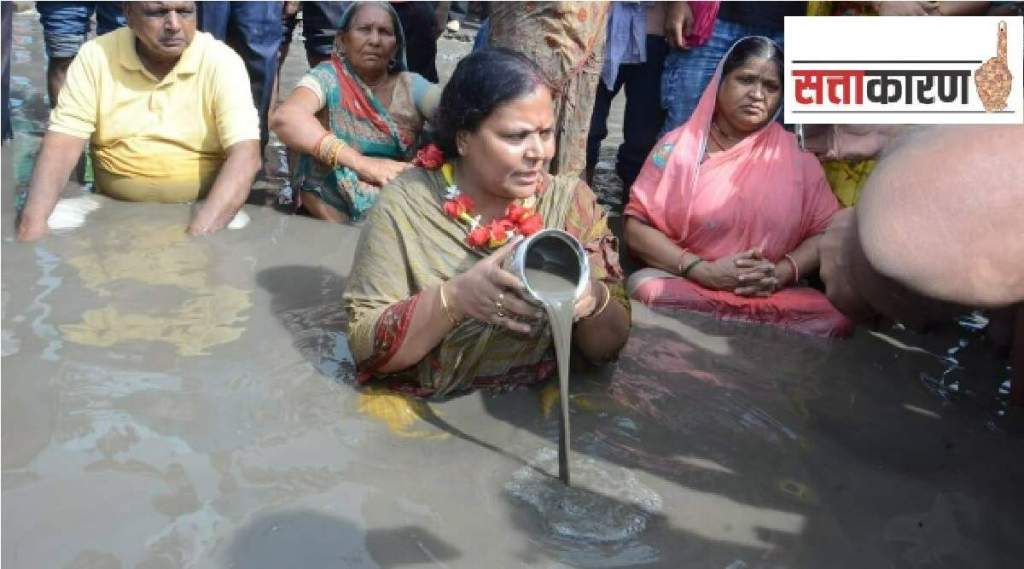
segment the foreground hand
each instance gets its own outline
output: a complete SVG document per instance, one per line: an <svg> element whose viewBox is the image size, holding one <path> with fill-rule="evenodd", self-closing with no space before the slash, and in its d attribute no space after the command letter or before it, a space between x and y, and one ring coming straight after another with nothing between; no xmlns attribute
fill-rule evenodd
<svg viewBox="0 0 1024 569"><path fill-rule="evenodd" d="M187 229L187 234L193 236L211 235L227 226L231 221L238 210L229 206L221 205L212 200L206 200L196 209L192 219Z"/></svg>
<svg viewBox="0 0 1024 569"><path fill-rule="evenodd" d="M872 316L874 311L869 303L860 293L854 279L854 248L859 248L856 232L856 218L854 208L847 208L837 212L819 242L820 268L820 276L825 286L827 299L839 310L852 320L863 320Z"/></svg>
<svg viewBox="0 0 1024 569"><path fill-rule="evenodd" d="M877 2L877 10L879 16L925 16L930 15L929 9L925 7L931 3L926 2L908 1L894 1L892 2Z"/></svg>
<svg viewBox="0 0 1024 569"><path fill-rule="evenodd" d="M469 270L451 279L448 284L452 307L458 316L471 318L505 327L513 331L529 335L532 331L531 323L536 323L543 315L542 309L524 300L524 286L520 280L511 273L501 268L504 261L514 249L516 242L511 242L477 263Z"/></svg>
<svg viewBox="0 0 1024 569"><path fill-rule="evenodd" d="M28 242L37 240L48 234L48 225L46 221L39 222L26 218L22 218L19 223L17 229L17 241Z"/></svg>
<svg viewBox="0 0 1024 569"><path fill-rule="evenodd" d="M669 3L665 19L664 27L665 38L670 47L678 49L688 49L684 38L691 33L694 19L692 11L687 2L681 1L677 1Z"/></svg>
<svg viewBox="0 0 1024 569"><path fill-rule="evenodd" d="M382 158L364 157L359 163L355 169L360 179L373 185L381 187L385 185L404 171L413 165L408 162L403 162Z"/></svg>
<svg viewBox="0 0 1024 569"><path fill-rule="evenodd" d="M573 322L577 322L583 319L590 317L604 301L604 288L592 280L590 280L584 293L576 302L574 306Z"/></svg>

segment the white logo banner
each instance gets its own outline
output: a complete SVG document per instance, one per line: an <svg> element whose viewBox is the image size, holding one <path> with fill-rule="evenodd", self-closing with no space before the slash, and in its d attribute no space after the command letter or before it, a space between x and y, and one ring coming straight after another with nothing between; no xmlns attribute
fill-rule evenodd
<svg viewBox="0 0 1024 569"><path fill-rule="evenodd" d="M1019 17L787 17L785 21L784 121L791 124L1024 124L1024 18Z"/></svg>

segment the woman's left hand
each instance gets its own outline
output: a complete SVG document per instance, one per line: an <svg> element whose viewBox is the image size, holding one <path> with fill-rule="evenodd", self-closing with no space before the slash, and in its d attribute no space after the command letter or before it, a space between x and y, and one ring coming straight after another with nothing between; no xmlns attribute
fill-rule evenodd
<svg viewBox="0 0 1024 569"><path fill-rule="evenodd" d="M584 293L575 303L573 321L577 322L587 317L591 316L604 300L602 289L606 288L596 284L593 280L590 280Z"/></svg>

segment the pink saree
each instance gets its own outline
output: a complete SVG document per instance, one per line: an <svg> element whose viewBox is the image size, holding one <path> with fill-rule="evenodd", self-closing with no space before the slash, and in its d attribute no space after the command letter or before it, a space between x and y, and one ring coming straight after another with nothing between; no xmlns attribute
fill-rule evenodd
<svg viewBox="0 0 1024 569"><path fill-rule="evenodd" d="M661 231L679 246L709 261L760 246L768 259L777 262L807 239L825 230L839 206L814 155L800 151L794 136L774 121L728 150L716 153L701 162L714 110L722 65L706 89L690 120L661 139L650 155L634 185L625 213ZM852 323L829 303L823 292L800 286L783 289L768 297L744 297L725 291L708 290L685 278L647 268L630 278L630 295L650 306L700 311L722 318L773 324L800 333L825 336L846 335L852 330Z"/></svg>

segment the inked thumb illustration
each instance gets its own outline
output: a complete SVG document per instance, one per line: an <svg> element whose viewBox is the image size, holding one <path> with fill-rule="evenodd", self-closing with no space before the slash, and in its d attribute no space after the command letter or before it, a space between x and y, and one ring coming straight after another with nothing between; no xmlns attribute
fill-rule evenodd
<svg viewBox="0 0 1024 569"><path fill-rule="evenodd" d="M986 111L991 112L1005 110L1012 83L1012 76L1007 65L1007 25L1005 21L1001 21L998 25L997 40L997 52L995 57L989 59L976 70L974 77L978 94Z"/></svg>

